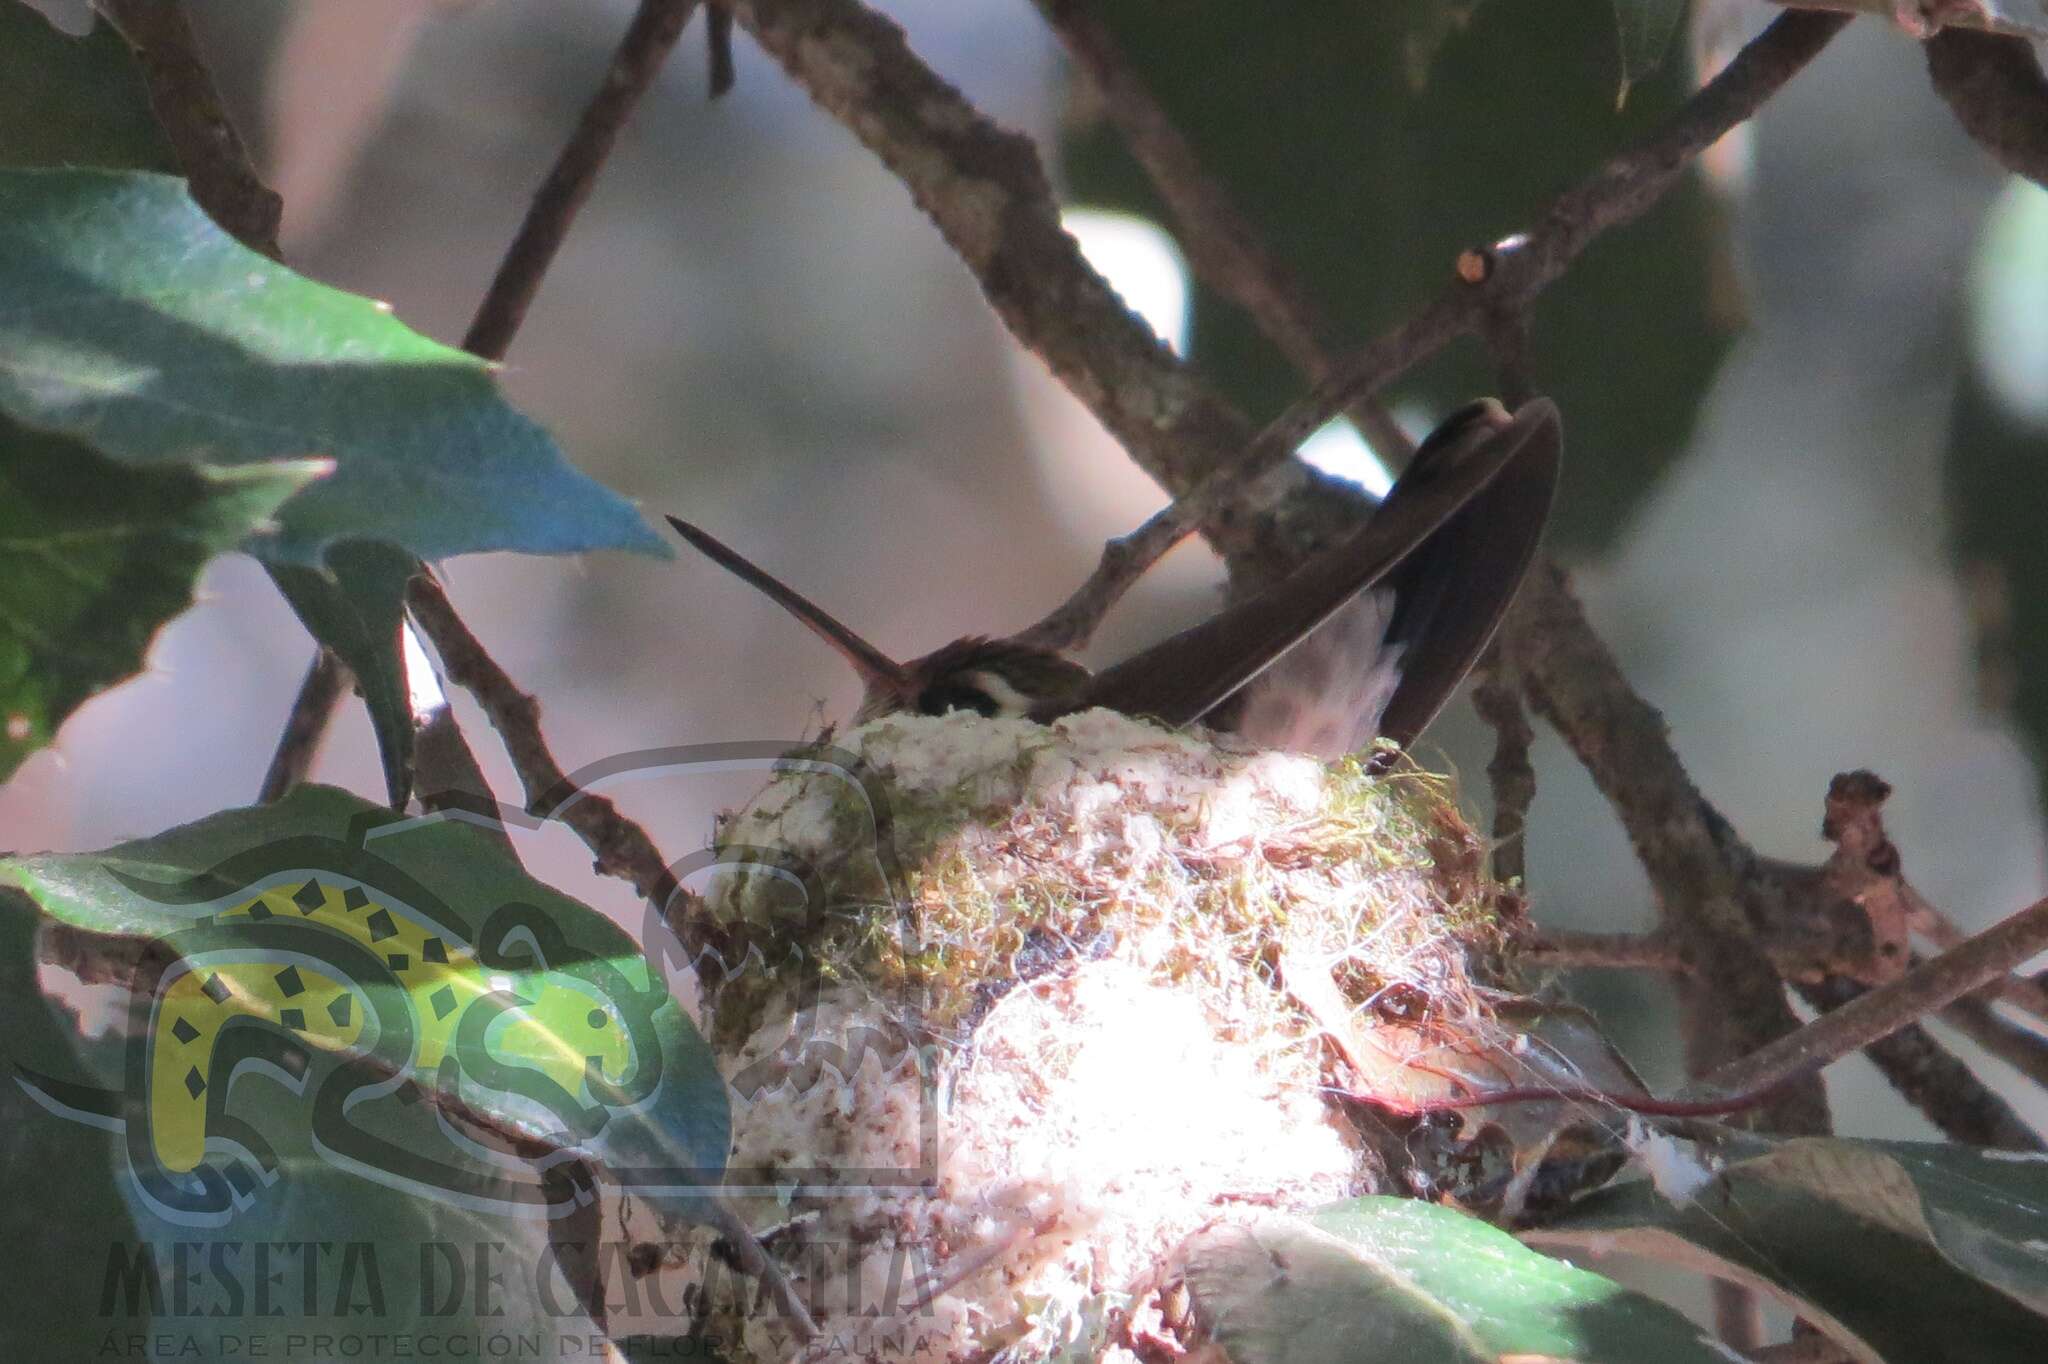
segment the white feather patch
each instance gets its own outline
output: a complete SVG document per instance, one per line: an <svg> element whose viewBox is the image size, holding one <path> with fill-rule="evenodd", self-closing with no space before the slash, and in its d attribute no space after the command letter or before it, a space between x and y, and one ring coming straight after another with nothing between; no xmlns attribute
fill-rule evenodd
<svg viewBox="0 0 2048 1364"><path fill-rule="evenodd" d="M1391 588L1376 588L1362 592L1249 684L1237 727L1242 736L1263 747L1309 754L1331 761L1369 745L1399 681L1400 646L1386 647L1385 638L1396 600Z"/></svg>

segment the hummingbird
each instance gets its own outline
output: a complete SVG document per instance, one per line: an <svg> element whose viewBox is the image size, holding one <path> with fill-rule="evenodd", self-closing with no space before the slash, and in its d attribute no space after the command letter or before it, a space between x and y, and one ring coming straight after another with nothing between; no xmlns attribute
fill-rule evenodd
<svg viewBox="0 0 2048 1364"><path fill-rule="evenodd" d="M1431 721L1487 645L1530 565L1555 491L1562 445L1559 414L1549 400L1533 399L1511 414L1496 400L1481 399L1458 410L1432 431L1366 524L1273 585L1110 667L1094 673L1055 650L1009 638L970 635L906 663L893 660L802 595L702 530L671 515L668 522L689 544L787 610L846 659L865 686L856 724L900 711L937 716L955 710L1044 721L1099 706L1178 727L1207 717L1250 685L1259 684L1236 708L1236 728L1255 742L1338 757L1381 737L1405 750Z"/></svg>

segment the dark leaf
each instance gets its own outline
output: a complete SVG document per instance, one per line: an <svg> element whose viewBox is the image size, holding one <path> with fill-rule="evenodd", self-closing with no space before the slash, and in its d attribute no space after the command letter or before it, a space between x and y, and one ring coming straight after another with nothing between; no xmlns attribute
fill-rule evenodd
<svg viewBox="0 0 2048 1364"><path fill-rule="evenodd" d="M2040 1229L2048 1223L2048 1158L1940 1144L1811 1138L1777 1144L1749 1141L1743 1149L1762 1152L1729 1165L1690 1201L1677 1206L1643 1183L1616 1186L1590 1195L1524 1240L1591 1253L1617 1252L1665 1260L1763 1287L1857 1358L1932 1364L1993 1364L2037 1360L2048 1334L2048 1259L2041 1254Z"/></svg>
<svg viewBox="0 0 2048 1364"><path fill-rule="evenodd" d="M191 604L194 583L207 560L258 533L285 501L318 476L322 466L305 460L220 469L192 465L124 470L69 438L32 431L0 416L0 779L7 778L28 754L48 743L64 718L89 697L137 672L156 629Z"/></svg>
<svg viewBox="0 0 2048 1364"><path fill-rule="evenodd" d="M412 786L413 727L401 645L403 602L406 584L419 568L418 560L386 542L343 540L328 547L325 570L274 562L267 566L275 582L314 637L329 647L347 664L366 703L377 738L389 799L394 807L402 805Z"/></svg>

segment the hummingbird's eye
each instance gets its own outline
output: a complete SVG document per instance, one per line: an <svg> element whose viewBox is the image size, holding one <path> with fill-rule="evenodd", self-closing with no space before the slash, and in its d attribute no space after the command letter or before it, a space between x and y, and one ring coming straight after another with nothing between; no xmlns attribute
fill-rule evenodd
<svg viewBox="0 0 2048 1364"><path fill-rule="evenodd" d="M917 697L917 709L921 714L939 716L955 710L968 710L985 717L995 717L1002 709L998 700L987 691L962 678L950 678L925 688Z"/></svg>

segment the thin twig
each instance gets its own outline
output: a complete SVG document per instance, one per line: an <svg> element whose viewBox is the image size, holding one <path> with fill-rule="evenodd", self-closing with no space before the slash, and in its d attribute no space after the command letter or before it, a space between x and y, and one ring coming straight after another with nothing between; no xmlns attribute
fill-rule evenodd
<svg viewBox="0 0 2048 1364"><path fill-rule="evenodd" d="M616 50L603 82L540 187L462 342L462 348L487 360L503 359L574 219L588 197L623 128L677 43L697 0L643 0Z"/></svg>
<svg viewBox="0 0 2048 1364"><path fill-rule="evenodd" d="M2048 1149L2015 1109L1918 1022L1910 1022L1862 1049L1895 1091L1923 1113L1948 1139L1975 1146L2028 1151ZM1800 994L1818 1011L1839 1010L1871 993L1866 985L1846 977L1834 976L1819 983L1800 985Z"/></svg>
<svg viewBox="0 0 2048 1364"><path fill-rule="evenodd" d="M1534 707L1568 742L1618 815L1660 898L1663 936L1694 968L1680 987L1687 1011L1687 1057L1697 1075L1799 1028L1758 931L1772 920L1758 900L1771 888L1757 869L1757 858L1702 796L1672 748L1662 716L1630 689L1611 653L1592 630L1559 569L1539 562L1502 634L1502 648L1514 659ZM1809 1133L1827 1130L1825 1091L1812 1079L1776 1093L1765 1116L1773 1130Z"/></svg>
<svg viewBox="0 0 2048 1364"><path fill-rule="evenodd" d="M1504 315L1523 310L1603 232L1637 218L1677 183L1693 158L1747 118L1823 49L1848 16L1790 12L1775 20L1645 142L1610 161L1550 204L1532 229L1459 257L1456 283L1402 322L1344 358L1316 366L1325 377L1265 427L1241 452L1205 478L1161 478L1180 501L1133 534L1111 542L1088 583L1054 614L1072 631L1088 606L1103 610L1186 533L1201 527L1229 560L1232 545L1217 533L1217 522L1275 511L1286 524L1308 524L1265 498L1246 499L1253 478L1283 460L1333 416L1457 339ZM1136 371L1107 367L1070 387L1101 416L1107 393L1129 403L1113 381L1140 382ZM1316 542L1296 538L1297 554Z"/></svg>
<svg viewBox="0 0 2048 1364"><path fill-rule="evenodd" d="M1171 493L1184 493L1218 470L1238 463L1251 435L1248 422L1171 352L1089 264L1062 224L1059 204L1031 140L994 123L917 57L894 22L857 0L732 0L735 17L768 55L891 170L961 258L1012 335L1041 359L1119 441L1134 461ZM1328 498L1288 497L1318 482L1302 465L1281 479L1268 504L1206 519L1202 528L1237 573L1259 580L1278 578L1298 562L1303 545L1333 536L1347 518Z"/></svg>
<svg viewBox="0 0 2048 1364"><path fill-rule="evenodd" d="M196 202L223 230L251 249L277 260L281 257L277 239L282 200L261 179L227 113L211 74L201 56L182 0L99 0L98 7L136 54L146 84L153 113L166 134Z"/></svg>
<svg viewBox="0 0 2048 1364"><path fill-rule="evenodd" d="M716 0L711 0L706 9L706 36L709 97L716 99L731 91L736 79L731 37L733 21L731 11Z"/></svg>
<svg viewBox="0 0 2048 1364"><path fill-rule="evenodd" d="M258 802L268 804L279 799L305 780L318 754L328 726L352 679L347 667L332 651L318 647L293 703L259 791Z"/></svg>
<svg viewBox="0 0 2048 1364"><path fill-rule="evenodd" d="M1325 378L1330 365L1332 328L1302 283L1282 260L1266 249L1223 185L1205 171L1189 144L1121 52L1087 0L1038 0L1038 7L1094 90L1173 219L1176 233L1198 278L1246 311L1291 364L1315 381ZM1350 416L1378 455L1396 469L1406 465L1414 444L1377 398L1367 395L1351 405Z"/></svg>
<svg viewBox="0 0 2048 1364"><path fill-rule="evenodd" d="M670 910L671 922L694 957L712 941L688 910L696 901L677 885L667 863L643 827L619 812L612 800L592 792L566 802L563 796L575 790L541 733L539 702L519 688L458 616L437 580L423 572L409 583L406 601L415 623L434 646L448 678L473 694L499 735L524 788L524 804L530 815L559 817L576 832L595 855L595 870L628 881L643 897Z"/></svg>
<svg viewBox="0 0 2048 1364"><path fill-rule="evenodd" d="M1458 281L1406 321L1331 366L1330 375L1263 429L1235 473L1242 477L1287 454L1360 395L1370 393L1460 335L1478 331L1491 318L1526 309L1600 234L1640 217L1677 184L1697 156L1751 116L1790 79L1805 67L1849 21L1845 15L1800 12L1781 15L1682 105L1663 127L1640 145L1607 161L1599 169L1551 202L1531 228L1461 258Z"/></svg>
<svg viewBox="0 0 2048 1364"><path fill-rule="evenodd" d="M2011 4L1985 4L1972 0L1770 0L1783 8L1841 13L1847 17L1862 13L1898 27L1921 41L1957 27L2029 37L2045 36L2042 23L2013 22Z"/></svg>
<svg viewBox="0 0 2048 1364"><path fill-rule="evenodd" d="M1931 84L1944 99L1965 131L2008 171L2048 188L2048 82L2032 43L2024 38L1949 28L1925 43L1925 56Z"/></svg>
<svg viewBox="0 0 2048 1364"><path fill-rule="evenodd" d="M2011 1066L2036 1084L2048 1089L2048 1036L2000 1016L1985 997L1979 996L1961 999L1943 1009L1940 1018L1988 1053Z"/></svg>
<svg viewBox="0 0 2048 1364"><path fill-rule="evenodd" d="M1976 990L2048 948L2048 898L2028 906L1948 952L1916 966L1895 981L1864 993L1794 1032L1718 1069L1680 1091L1680 1100L1697 1101L1764 1092L1803 1077L1894 1032Z"/></svg>
<svg viewBox="0 0 2048 1364"><path fill-rule="evenodd" d="M1534 735L1522 702L1521 687L1512 662L1496 644L1482 662L1471 695L1476 712L1495 732L1495 747L1487 769L1494 807L1492 831L1492 868L1495 879L1504 882L1521 881L1526 886L1526 823L1536 790L1536 775L1529 754Z"/></svg>
<svg viewBox="0 0 2048 1364"><path fill-rule="evenodd" d="M719 1233L733 1249L743 1270L765 1285L801 1342L807 1344L818 1337L819 1330L791 1280L728 1201L722 1197L714 1197L708 1202L705 1222Z"/></svg>
<svg viewBox="0 0 2048 1364"><path fill-rule="evenodd" d="M471 747L459 727L446 696L436 698L413 714L416 791L422 809L429 811L462 810L485 816L474 827L498 844L501 851L517 865L520 861L507 824L500 817L496 800Z"/></svg>
<svg viewBox="0 0 2048 1364"><path fill-rule="evenodd" d="M1546 967L1586 967L1653 970L1677 974L1690 968L1676 947L1655 934L1581 932L1546 928L1522 948L1520 955L1534 965Z"/></svg>
<svg viewBox="0 0 2048 1364"><path fill-rule="evenodd" d="M1013 637L1021 642L1062 651L1084 648L1110 609L1155 562L1195 529L1191 506L1184 501L1171 502L1131 532L1107 542L1095 569L1063 603L1041 620Z"/></svg>

